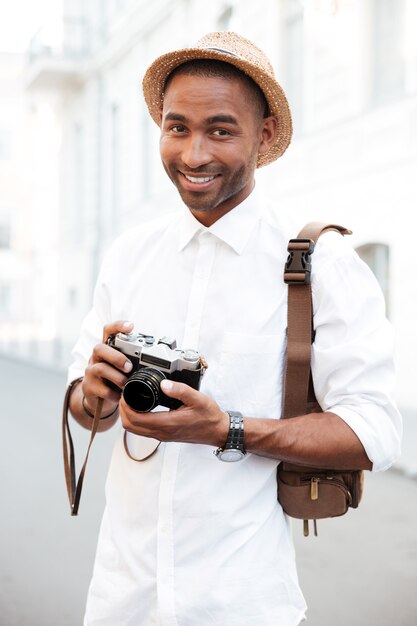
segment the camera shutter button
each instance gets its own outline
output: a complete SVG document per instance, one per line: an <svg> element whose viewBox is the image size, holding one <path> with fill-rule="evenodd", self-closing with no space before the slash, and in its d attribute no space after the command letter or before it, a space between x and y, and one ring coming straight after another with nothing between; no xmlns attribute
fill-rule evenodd
<svg viewBox="0 0 417 626"><path fill-rule="evenodd" d="M184 355L183 356L184 360L189 361L194 361L198 360L199 356L197 351L189 349L184 351Z"/></svg>

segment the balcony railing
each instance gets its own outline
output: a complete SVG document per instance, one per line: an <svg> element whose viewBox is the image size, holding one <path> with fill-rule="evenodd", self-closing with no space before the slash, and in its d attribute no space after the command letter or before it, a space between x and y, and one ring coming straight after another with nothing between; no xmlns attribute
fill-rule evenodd
<svg viewBox="0 0 417 626"><path fill-rule="evenodd" d="M32 38L29 44L28 55L29 63L33 63L41 59L49 58L53 59L82 60L89 54L89 41L87 21L83 18L64 18L60 26L61 33L54 32L52 38L49 28L49 36L47 29L43 27L38 30Z"/></svg>

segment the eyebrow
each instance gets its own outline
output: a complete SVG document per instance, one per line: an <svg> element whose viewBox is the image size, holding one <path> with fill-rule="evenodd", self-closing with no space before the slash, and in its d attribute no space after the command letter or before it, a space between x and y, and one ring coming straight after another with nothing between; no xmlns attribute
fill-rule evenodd
<svg viewBox="0 0 417 626"><path fill-rule="evenodd" d="M219 115L207 118L207 124L224 123L234 125L238 125L236 118L230 115Z"/></svg>
<svg viewBox="0 0 417 626"><path fill-rule="evenodd" d="M187 120L185 116L174 112L172 113L167 113L165 117L165 120L171 121L175 121L186 122Z"/></svg>
<svg viewBox="0 0 417 626"><path fill-rule="evenodd" d="M207 124L215 124L220 123L229 124L237 126L238 124L236 118L230 115L216 115L206 119ZM172 112L166 114L165 119L166 121L170 121L187 122L187 116L178 113Z"/></svg>

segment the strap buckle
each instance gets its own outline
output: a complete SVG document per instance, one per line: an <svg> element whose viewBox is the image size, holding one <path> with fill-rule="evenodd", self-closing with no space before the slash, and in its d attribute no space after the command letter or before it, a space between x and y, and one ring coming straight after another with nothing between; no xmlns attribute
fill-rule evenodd
<svg viewBox="0 0 417 626"><path fill-rule="evenodd" d="M310 257L314 250L315 245L314 241L310 239L297 238L289 240L288 249L289 254L285 265L284 276L284 282L287 284L300 284L309 285L311 280L311 264Z"/></svg>

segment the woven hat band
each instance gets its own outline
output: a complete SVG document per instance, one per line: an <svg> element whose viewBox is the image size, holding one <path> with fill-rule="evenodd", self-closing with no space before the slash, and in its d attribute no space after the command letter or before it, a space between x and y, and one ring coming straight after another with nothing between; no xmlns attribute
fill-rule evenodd
<svg viewBox="0 0 417 626"><path fill-rule="evenodd" d="M208 48L204 48L208 50L213 50L219 52L226 53L224 54L229 54L236 57L239 56L227 50L217 48L209 47Z"/></svg>

